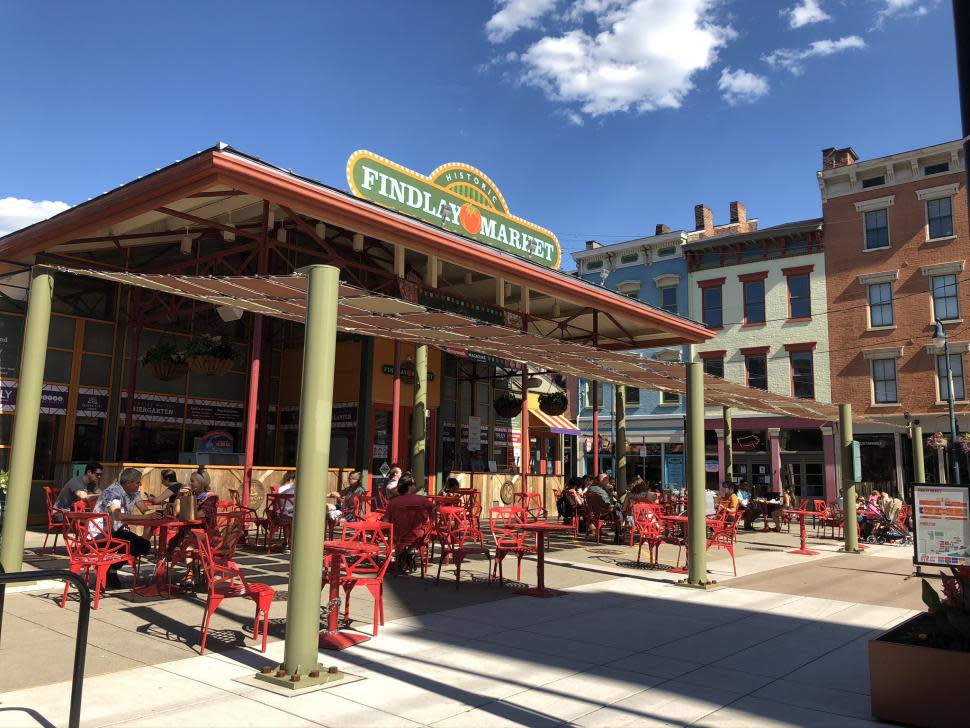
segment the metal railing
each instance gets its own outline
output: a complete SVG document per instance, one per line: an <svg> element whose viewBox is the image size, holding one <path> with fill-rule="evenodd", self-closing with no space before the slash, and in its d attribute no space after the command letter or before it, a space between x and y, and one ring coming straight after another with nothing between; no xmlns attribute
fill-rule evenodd
<svg viewBox="0 0 970 728"><path fill-rule="evenodd" d="M77 588L80 598L80 606L76 636L68 728L79 728L82 691L91 600L87 582L78 575L66 570L44 570L6 573L0 563L0 638L2 638L2 626L6 585L10 583L20 583L47 580L55 580L68 582Z"/></svg>

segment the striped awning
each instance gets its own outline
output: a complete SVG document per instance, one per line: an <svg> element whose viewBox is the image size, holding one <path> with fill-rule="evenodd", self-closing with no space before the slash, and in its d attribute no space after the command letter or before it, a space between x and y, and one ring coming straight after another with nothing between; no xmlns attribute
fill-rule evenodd
<svg viewBox="0 0 970 728"><path fill-rule="evenodd" d="M576 424L572 422L564 416L556 415L550 415L539 410L530 408L530 416L537 418L542 423L553 433L567 435L580 435L581 431L577 428Z"/></svg>

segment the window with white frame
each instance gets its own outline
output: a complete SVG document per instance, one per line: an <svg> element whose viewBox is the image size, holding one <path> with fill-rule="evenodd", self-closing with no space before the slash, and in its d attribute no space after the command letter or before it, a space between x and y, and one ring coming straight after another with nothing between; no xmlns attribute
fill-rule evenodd
<svg viewBox="0 0 970 728"><path fill-rule="evenodd" d="M888 208L873 210L864 212L865 228L865 250L871 250L889 247L890 243L889 238L888 213Z"/></svg>
<svg viewBox="0 0 970 728"><path fill-rule="evenodd" d="M892 282L887 282L869 284L868 292L870 327L894 326L894 316L892 300Z"/></svg>
<svg viewBox="0 0 970 728"><path fill-rule="evenodd" d="M672 256L676 254L676 246L670 246L668 247L660 248L656 250L656 256L659 258L668 257Z"/></svg>
<svg viewBox="0 0 970 728"><path fill-rule="evenodd" d="M871 373L872 377L874 402L878 404L898 403L898 393L895 358L887 358L883 359L872 359L871 364Z"/></svg>
<svg viewBox="0 0 970 728"><path fill-rule="evenodd" d="M928 239L932 240L940 238L952 237L954 234L952 212L952 197L945 197L926 200L926 207L928 230Z"/></svg>
<svg viewBox="0 0 970 728"><path fill-rule="evenodd" d="M641 285L639 281L626 281L619 284L617 287L618 292L622 294L633 298L637 298L639 297Z"/></svg>
<svg viewBox="0 0 970 728"><path fill-rule="evenodd" d="M581 392L582 408L593 408L593 383L587 380L581 380ZM602 382L596 382L597 405L597 409L603 408L603 397Z"/></svg>
<svg viewBox="0 0 970 728"><path fill-rule="evenodd" d="M602 269L604 260L594 260L586 261L584 265L586 271L597 271Z"/></svg>
<svg viewBox="0 0 970 728"><path fill-rule="evenodd" d="M931 286L933 301L934 318L941 321L959 319L959 305L957 287L957 274L952 274L931 276Z"/></svg>
<svg viewBox="0 0 970 728"><path fill-rule="evenodd" d="M678 405L680 402L680 396L675 392L665 391L661 391L661 405Z"/></svg>
<svg viewBox="0 0 970 728"><path fill-rule="evenodd" d="M624 266L634 265L640 262L640 252L633 252L631 253L624 253L619 256L619 265Z"/></svg>
<svg viewBox="0 0 970 728"><path fill-rule="evenodd" d="M625 407L630 408L638 408L640 404L640 389L632 387L625 387Z"/></svg>
<svg viewBox="0 0 970 728"><path fill-rule="evenodd" d="M660 306L664 311L675 314L678 314L677 295L677 285L669 285L659 287L659 300Z"/></svg>
<svg viewBox="0 0 970 728"><path fill-rule="evenodd" d="M966 399L963 364L963 354L949 354L950 368L953 380L954 400L961 401ZM946 361L946 355L937 355L937 376L939 384L938 388L940 401L946 401L949 397L949 390Z"/></svg>

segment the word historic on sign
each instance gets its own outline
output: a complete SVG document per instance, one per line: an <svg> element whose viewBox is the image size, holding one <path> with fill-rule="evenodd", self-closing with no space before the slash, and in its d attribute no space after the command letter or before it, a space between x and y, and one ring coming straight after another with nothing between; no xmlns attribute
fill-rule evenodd
<svg viewBox="0 0 970 728"><path fill-rule="evenodd" d="M360 150L351 155L347 165L347 180L355 195L389 208L402 212L446 230L550 268L558 268L561 262L561 248L555 235L549 231L509 214L504 199L496 185L481 171L462 163L449 163L439 167L427 177L365 150Z"/></svg>

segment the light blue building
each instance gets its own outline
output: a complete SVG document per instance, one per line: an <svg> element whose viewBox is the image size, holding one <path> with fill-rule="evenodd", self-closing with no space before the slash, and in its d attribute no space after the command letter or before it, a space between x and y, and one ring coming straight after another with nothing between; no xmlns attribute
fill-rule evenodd
<svg viewBox="0 0 970 728"><path fill-rule="evenodd" d="M573 254L579 277L630 296L674 314L686 317L688 313L688 272L683 246L691 237L687 231L669 231L666 226L658 225L656 235L604 246L594 241L587 242L585 250ZM679 396L654 390L627 388L626 412L627 428L628 477L638 474L648 480L660 480L674 486L683 484L684 472L683 444L685 407ZM584 455L579 460L579 472L593 472L593 452L599 450L600 472L613 470L614 425L613 420L613 387L605 382L598 385L599 425L600 442L598 449L593 442L593 394L590 381L580 380L578 428L582 431L579 448ZM643 357L676 362L689 362L690 346L674 346L639 350Z"/></svg>

